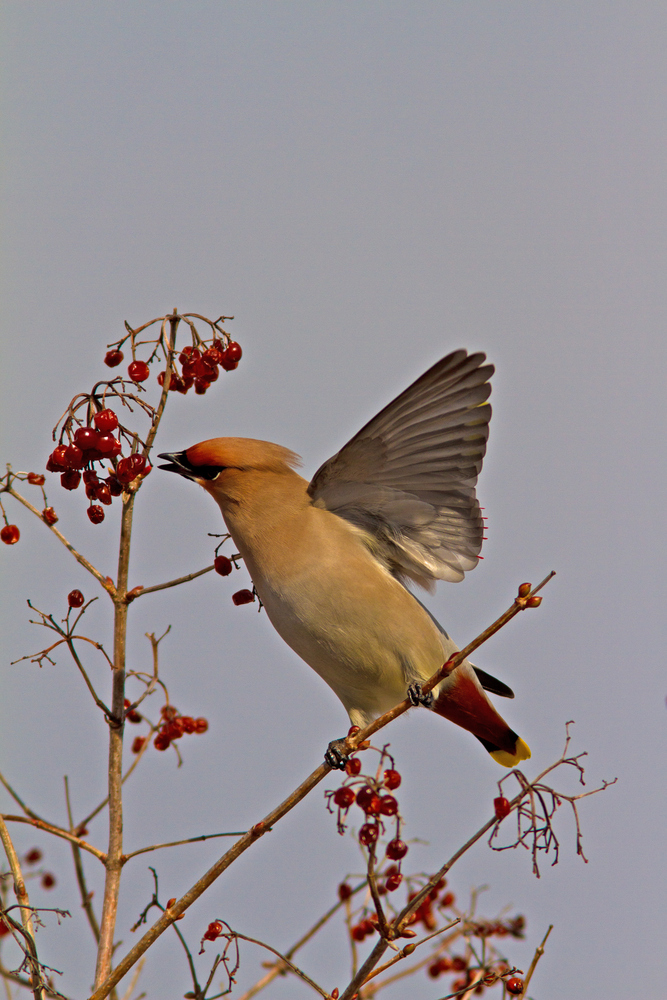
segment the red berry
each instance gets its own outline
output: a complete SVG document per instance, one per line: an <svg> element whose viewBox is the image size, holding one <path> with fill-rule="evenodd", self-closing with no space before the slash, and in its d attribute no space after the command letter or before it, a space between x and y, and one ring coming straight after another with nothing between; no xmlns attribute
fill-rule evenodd
<svg viewBox="0 0 667 1000"><path fill-rule="evenodd" d="M242 356L242 350L240 346L237 342L231 341L226 350L226 354L230 361L238 363Z"/></svg>
<svg viewBox="0 0 667 1000"><path fill-rule="evenodd" d="M0 919L0 938L5 936L11 933L10 927L5 921Z"/></svg>
<svg viewBox="0 0 667 1000"><path fill-rule="evenodd" d="M133 381L138 383L144 381L148 378L150 373L148 364L143 361L132 361L128 367L128 375Z"/></svg>
<svg viewBox="0 0 667 1000"><path fill-rule="evenodd" d="M237 369L238 363L228 356L227 351L224 351L221 363L222 368L226 371L231 371Z"/></svg>
<svg viewBox="0 0 667 1000"><path fill-rule="evenodd" d="M371 786L365 785L356 793L356 803L366 812L379 812L379 797ZM374 799L377 799L377 810L375 807Z"/></svg>
<svg viewBox="0 0 667 1000"><path fill-rule="evenodd" d="M68 604L70 608L80 608L84 603L84 596L80 591L75 589L71 591L68 595Z"/></svg>
<svg viewBox="0 0 667 1000"><path fill-rule="evenodd" d="M391 769L384 770L384 784L388 789L393 790L400 786L402 779L401 775L397 770Z"/></svg>
<svg viewBox="0 0 667 1000"><path fill-rule="evenodd" d="M233 566L231 560L225 556L217 556L214 560L214 568L217 573L223 576L227 576L232 572Z"/></svg>
<svg viewBox="0 0 667 1000"><path fill-rule="evenodd" d="M157 378L158 383L161 387L164 386L164 382L166 378L166 371L161 371L163 372L158 373Z"/></svg>
<svg viewBox="0 0 667 1000"><path fill-rule="evenodd" d="M161 708L160 713L163 718L170 721L177 717L179 713L176 707L172 705L166 704Z"/></svg>
<svg viewBox="0 0 667 1000"><path fill-rule="evenodd" d="M208 722L206 718L200 717L195 720L194 724L195 726L195 732L198 734L202 734L208 730Z"/></svg>
<svg viewBox="0 0 667 1000"><path fill-rule="evenodd" d="M94 448L98 448L98 432L93 427L85 426L77 429L74 434L74 442L81 450L89 450Z"/></svg>
<svg viewBox="0 0 667 1000"><path fill-rule="evenodd" d="M65 455L66 457L67 446L63 444L59 444L54 450L51 457L55 463L59 465L63 468L67 468Z"/></svg>
<svg viewBox="0 0 667 1000"><path fill-rule="evenodd" d="M142 454L134 453L128 457L126 461L128 462L129 466L136 476L140 474L145 470L146 464L146 459Z"/></svg>
<svg viewBox="0 0 667 1000"><path fill-rule="evenodd" d="M31 864L35 864L41 860L42 856L42 851L38 848L34 848L26 853L25 858L26 863Z"/></svg>
<svg viewBox="0 0 667 1000"><path fill-rule="evenodd" d="M342 808L349 808L355 800L355 793L350 787L344 786L337 789L333 796L333 800L336 805Z"/></svg>
<svg viewBox="0 0 667 1000"><path fill-rule="evenodd" d="M196 727L195 720L191 717L183 716L180 721L181 721L183 732L187 734L192 734L196 732Z"/></svg>
<svg viewBox="0 0 667 1000"><path fill-rule="evenodd" d="M42 512L42 519L49 525L55 524L58 520L58 518L53 507L46 507Z"/></svg>
<svg viewBox="0 0 667 1000"><path fill-rule="evenodd" d="M108 351L104 359L105 364L109 367L116 367L121 364L124 358L123 352L117 349L113 349Z"/></svg>
<svg viewBox="0 0 667 1000"><path fill-rule="evenodd" d="M360 758L349 758L345 766L345 770L348 776L354 776L358 775L361 771L362 764Z"/></svg>
<svg viewBox="0 0 667 1000"><path fill-rule="evenodd" d="M188 345L184 347L178 359L182 366L184 364L188 361L190 353L192 353L193 349L192 345Z"/></svg>
<svg viewBox="0 0 667 1000"><path fill-rule="evenodd" d="M122 486L116 477L112 475L106 478L106 483L108 484L110 492L112 496L119 496L122 494L123 490Z"/></svg>
<svg viewBox="0 0 667 1000"><path fill-rule="evenodd" d="M210 383L204 379L200 378L196 378L194 383L195 387L195 393L202 395L206 393L206 390L210 387Z"/></svg>
<svg viewBox="0 0 667 1000"><path fill-rule="evenodd" d="M111 455L114 451L119 443L111 432L103 432L98 434L97 448L102 455Z"/></svg>
<svg viewBox="0 0 667 1000"><path fill-rule="evenodd" d="M513 977L505 981L505 987L508 993L512 995L520 995L524 989L524 981L517 977Z"/></svg>
<svg viewBox="0 0 667 1000"><path fill-rule="evenodd" d="M220 364L222 360L222 354L217 348L212 347L205 350L202 359L206 362L213 366L214 365L216 366Z"/></svg>
<svg viewBox="0 0 667 1000"><path fill-rule="evenodd" d="M494 799L494 809L497 820L500 821L506 817L510 813L511 809L510 803L506 798L501 796Z"/></svg>
<svg viewBox="0 0 667 1000"><path fill-rule="evenodd" d="M81 469L85 463L84 462L82 449L75 444L73 444L66 447L64 457L64 463L67 469Z"/></svg>
<svg viewBox="0 0 667 1000"><path fill-rule="evenodd" d="M142 722L143 717L137 710L132 709L126 712L126 720L131 723L136 724Z"/></svg>
<svg viewBox="0 0 667 1000"><path fill-rule="evenodd" d="M131 749L133 754L138 754L142 749L146 741L145 737L138 736L134 738Z"/></svg>
<svg viewBox="0 0 667 1000"><path fill-rule="evenodd" d="M43 475L30 472L27 477L27 481L31 484L40 486L44 485L45 481L45 477Z"/></svg>
<svg viewBox="0 0 667 1000"><path fill-rule="evenodd" d="M119 423L118 418L115 412L109 409L102 409L95 414L94 419L94 423L97 430L105 433L115 430L118 426Z"/></svg>
<svg viewBox="0 0 667 1000"><path fill-rule="evenodd" d="M216 381L219 377L219 372L217 366L208 364L204 361L202 361L202 377L209 383Z"/></svg>
<svg viewBox="0 0 667 1000"><path fill-rule="evenodd" d="M173 741L182 737L184 730L181 717L175 717L165 729L168 736Z"/></svg>
<svg viewBox="0 0 667 1000"><path fill-rule="evenodd" d="M98 524L103 521L105 516L103 508L98 505L92 504L87 510L87 514L90 520L94 524Z"/></svg>
<svg viewBox="0 0 667 1000"><path fill-rule="evenodd" d="M386 855L392 860L400 860L405 857L408 851L408 846L401 839L397 838L388 843L386 849Z"/></svg>
<svg viewBox="0 0 667 1000"><path fill-rule="evenodd" d="M20 532L18 526L14 524L6 525L0 530L0 538L5 544L10 545L17 543L20 537Z"/></svg>
<svg viewBox="0 0 667 1000"><path fill-rule="evenodd" d="M96 494L95 498L101 503L105 505L110 505L112 502L112 496L109 487L106 483L101 483L96 489Z"/></svg>
<svg viewBox="0 0 667 1000"><path fill-rule="evenodd" d="M55 887L56 883L56 879L54 875L47 872L42 876L41 883L42 887L47 890Z"/></svg>
<svg viewBox="0 0 667 1000"><path fill-rule="evenodd" d="M61 485L66 489L71 491L79 487L81 479L81 473L73 469L65 472L61 475Z"/></svg>
<svg viewBox="0 0 667 1000"><path fill-rule="evenodd" d="M388 892L392 892L399 888L399 887L402 882L403 876L399 873L393 873L387 877L385 885Z"/></svg>
<svg viewBox="0 0 667 1000"><path fill-rule="evenodd" d="M214 921L209 924L207 930L203 936L208 940L214 940L222 934L223 930L223 924L219 921Z"/></svg>
<svg viewBox="0 0 667 1000"><path fill-rule="evenodd" d="M233 603L238 606L254 602L255 598L253 592L248 589L243 589L232 595Z"/></svg>
<svg viewBox="0 0 667 1000"><path fill-rule="evenodd" d="M369 846L375 843L379 836L379 827L375 824L366 823L359 830L358 838L360 843L365 846Z"/></svg>
<svg viewBox="0 0 667 1000"><path fill-rule="evenodd" d="M380 798L380 806L379 810L382 815L392 816L397 814L398 810L398 801L391 795L385 795Z"/></svg>
<svg viewBox="0 0 667 1000"><path fill-rule="evenodd" d="M355 925L350 929L350 933L353 940L357 942L362 942L366 936L365 928L362 922L361 924Z"/></svg>
<svg viewBox="0 0 667 1000"><path fill-rule="evenodd" d="M162 732L159 732L156 736L153 742L154 745L157 750L164 751L168 748L170 744L170 740L168 736Z"/></svg>
<svg viewBox="0 0 667 1000"><path fill-rule="evenodd" d="M348 884L344 882L338 886L338 896L340 901L344 901L352 896L352 889Z"/></svg>
<svg viewBox="0 0 667 1000"><path fill-rule="evenodd" d="M453 905L455 901L455 895L449 891L448 893L444 894L440 902L443 907L449 907Z"/></svg>

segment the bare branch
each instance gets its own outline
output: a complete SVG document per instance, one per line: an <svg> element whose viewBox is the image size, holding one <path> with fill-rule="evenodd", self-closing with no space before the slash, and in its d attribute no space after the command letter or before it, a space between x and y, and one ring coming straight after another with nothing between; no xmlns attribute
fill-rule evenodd
<svg viewBox="0 0 667 1000"><path fill-rule="evenodd" d="M79 844L71 843L73 860L83 908L96 941L99 944L100 930L92 905L92 894L88 891ZM68 776L64 776L64 781L67 811L70 828L73 832L75 827L72 814L69 792Z"/></svg>
<svg viewBox="0 0 667 1000"><path fill-rule="evenodd" d="M136 594L136 598L147 594L177 586L195 579L213 570L215 566L211 565L200 570L165 583L143 588Z"/></svg>
<svg viewBox="0 0 667 1000"><path fill-rule="evenodd" d="M91 854L103 863L106 861L106 854L74 834L66 830L38 818L28 816L28 817L4 814L2 818L7 822L15 822L30 825L45 832L66 840Z"/></svg>

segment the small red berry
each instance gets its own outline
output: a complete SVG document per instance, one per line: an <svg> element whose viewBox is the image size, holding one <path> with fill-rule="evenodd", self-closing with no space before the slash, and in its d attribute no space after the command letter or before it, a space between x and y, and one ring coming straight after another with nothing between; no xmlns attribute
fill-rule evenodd
<svg viewBox="0 0 667 1000"><path fill-rule="evenodd" d="M0 919L0 938L5 936L11 933L10 927L5 921Z"/></svg>
<svg viewBox="0 0 667 1000"><path fill-rule="evenodd" d="M229 575L232 571L233 565L230 559L223 555L224 556L217 556L214 560L214 568L217 573L223 576Z"/></svg>
<svg viewBox="0 0 667 1000"><path fill-rule="evenodd" d="M235 606L239 606L254 602L255 597L252 591L248 589L243 589L232 595L232 600Z"/></svg>
<svg viewBox="0 0 667 1000"><path fill-rule="evenodd" d="M354 926L350 928L350 933L353 940L357 942L362 942L366 936L365 929L363 923Z"/></svg>
<svg viewBox="0 0 667 1000"><path fill-rule="evenodd" d="M517 977L512 977L505 981L505 987L508 993L512 995L520 995L524 989L524 984L523 980Z"/></svg>
<svg viewBox="0 0 667 1000"><path fill-rule="evenodd" d="M201 734L205 733L208 729L209 724L206 718L200 717L195 720L194 724L195 726L195 731L197 734Z"/></svg>
<svg viewBox="0 0 667 1000"><path fill-rule="evenodd" d="M511 808L510 803L506 798L501 796L494 799L494 808L496 819L500 821L510 814Z"/></svg>
<svg viewBox="0 0 667 1000"><path fill-rule="evenodd" d="M134 453L128 457L127 461L132 471L137 475L143 473L146 467L146 459L142 454Z"/></svg>
<svg viewBox="0 0 667 1000"><path fill-rule="evenodd" d="M27 480L30 484L40 486L44 485L45 481L45 477L43 475L30 472L27 477Z"/></svg>
<svg viewBox="0 0 667 1000"><path fill-rule="evenodd" d="M392 860L402 860L408 852L408 845L397 837L388 843L386 849L386 855Z"/></svg>
<svg viewBox="0 0 667 1000"><path fill-rule="evenodd" d="M61 474L61 485L66 489L71 491L78 488L81 480L81 473L75 470L71 469Z"/></svg>
<svg viewBox="0 0 667 1000"><path fill-rule="evenodd" d="M80 608L84 603L84 596L80 591L75 589L71 591L68 595L68 604L70 608Z"/></svg>
<svg viewBox="0 0 667 1000"><path fill-rule="evenodd" d="M46 507L42 512L42 518L47 524L51 526L55 524L58 520L58 518L53 507Z"/></svg>
<svg viewBox="0 0 667 1000"><path fill-rule="evenodd" d="M237 342L231 341L226 350L226 354L230 361L238 363L242 356L242 350L240 346Z"/></svg>
<svg viewBox="0 0 667 1000"><path fill-rule="evenodd" d="M100 432L98 435L97 447L99 452L105 456L113 454L119 443L111 432Z"/></svg>
<svg viewBox="0 0 667 1000"><path fill-rule="evenodd" d="M116 367L121 364L124 358L123 352L117 349L114 349L107 352L104 359L104 363L109 367Z"/></svg>
<svg viewBox="0 0 667 1000"><path fill-rule="evenodd" d="M112 496L109 487L106 483L101 483L96 489L96 493L95 498L101 503L105 505L110 505L112 502Z"/></svg>
<svg viewBox="0 0 667 1000"><path fill-rule="evenodd" d="M384 783L387 788L391 790L394 790L400 786L402 779L401 775L397 770L391 769L384 770Z"/></svg>
<svg viewBox="0 0 667 1000"><path fill-rule="evenodd" d="M131 747L132 753L137 754L141 751L146 741L145 737L138 736L135 737Z"/></svg>
<svg viewBox="0 0 667 1000"><path fill-rule="evenodd" d="M338 887L338 896L340 901L344 901L352 896L352 889L347 883L343 882Z"/></svg>
<svg viewBox="0 0 667 1000"><path fill-rule="evenodd" d="M66 463L65 455L66 457L67 446L63 444L59 444L54 450L51 457L55 463L59 465L63 468L67 468Z"/></svg>
<svg viewBox="0 0 667 1000"><path fill-rule="evenodd" d="M345 770L348 776L357 776L361 771L362 764L360 759L355 757L348 760L345 766Z"/></svg>
<svg viewBox="0 0 667 1000"><path fill-rule="evenodd" d="M17 543L20 537L20 532L18 526L14 524L6 525L0 530L0 538L5 544L10 545Z"/></svg>
<svg viewBox="0 0 667 1000"><path fill-rule="evenodd" d="M180 719L182 726L183 732L187 734L192 734L196 732L196 727L195 720L191 717L184 716Z"/></svg>
<svg viewBox="0 0 667 1000"><path fill-rule="evenodd" d="M195 393L201 395L205 394L207 389L210 387L210 383L204 379L200 378L196 378L194 383L195 387Z"/></svg>
<svg viewBox="0 0 667 1000"><path fill-rule="evenodd" d="M42 851L38 848L32 848L25 856L25 862L29 864L35 864L42 859Z"/></svg>
<svg viewBox="0 0 667 1000"><path fill-rule="evenodd" d="M77 428L74 434L74 444L84 451L98 448L99 435L96 429L88 426Z"/></svg>
<svg viewBox="0 0 667 1000"><path fill-rule="evenodd" d="M143 361L132 361L128 367L128 375L133 381L138 383L144 381L148 378L150 373L148 364Z"/></svg>
<svg viewBox="0 0 667 1000"><path fill-rule="evenodd" d="M98 505L91 504L87 510L87 514L90 520L94 524L99 524L104 520L105 516L103 508Z"/></svg>
<svg viewBox="0 0 667 1000"><path fill-rule="evenodd" d="M375 843L379 836L379 827L375 824L366 823L359 830L358 838L360 843L365 846L369 846Z"/></svg>
<svg viewBox="0 0 667 1000"><path fill-rule="evenodd" d="M132 710L127 711L125 716L127 721L131 723L136 724L142 722L143 718L141 714L135 709L130 709Z"/></svg>
<svg viewBox="0 0 667 1000"><path fill-rule="evenodd" d="M193 349L192 345L186 345L183 349L178 359L182 366L184 364L188 361L190 353L192 353Z"/></svg>
<svg viewBox="0 0 667 1000"><path fill-rule="evenodd" d="M123 487L115 476L111 475L106 479L106 483L108 484L110 492L112 496L120 496L123 491Z"/></svg>
<svg viewBox="0 0 667 1000"><path fill-rule="evenodd" d="M118 418L115 412L109 409L102 409L95 414L94 418L94 423L97 430L106 433L115 430L118 426L119 423Z"/></svg>
<svg viewBox="0 0 667 1000"><path fill-rule="evenodd" d="M97 471L93 469L87 469L82 473L82 477L84 484L89 485L93 484L97 486L100 482Z"/></svg>
<svg viewBox="0 0 667 1000"><path fill-rule="evenodd" d="M388 892L392 892L399 888L402 882L403 877L399 872L393 873L387 877L385 885Z"/></svg>
<svg viewBox="0 0 667 1000"><path fill-rule="evenodd" d="M157 750L164 751L169 747L171 741L164 733L160 732L156 736L153 742L154 745Z"/></svg>
<svg viewBox="0 0 667 1000"><path fill-rule="evenodd" d="M220 364L222 359L221 353L214 346L204 351L202 358L205 362L216 366Z"/></svg>
<svg viewBox="0 0 667 1000"><path fill-rule="evenodd" d="M374 790L371 786L365 785L356 793L356 802L364 811L368 811L369 806L372 801L374 796L377 797Z"/></svg>
<svg viewBox="0 0 667 1000"><path fill-rule="evenodd" d="M64 457L64 463L67 469L81 469L85 463L83 457L82 449L77 444L73 444L66 447Z"/></svg>
<svg viewBox="0 0 667 1000"><path fill-rule="evenodd" d="M226 371L231 371L236 369L238 365L238 362L233 361L228 355L226 350L223 355L221 363L221 367Z"/></svg>
<svg viewBox="0 0 667 1000"><path fill-rule="evenodd" d="M214 921L209 924L207 930L204 935L205 939L213 941L223 933L223 924L219 921Z"/></svg>
<svg viewBox="0 0 667 1000"><path fill-rule="evenodd" d="M349 808L355 800L355 793L350 787L344 786L336 790L333 796L333 800L336 805L342 808Z"/></svg>
<svg viewBox="0 0 667 1000"><path fill-rule="evenodd" d="M380 808L379 810L382 815L392 816L397 814L398 810L398 803L394 796L390 795L385 795L380 798Z"/></svg>
<svg viewBox="0 0 667 1000"><path fill-rule="evenodd" d="M56 879L52 873L48 873L48 872L43 875L41 880L41 884L43 888L48 890L56 886Z"/></svg>
<svg viewBox="0 0 667 1000"><path fill-rule="evenodd" d="M444 894L440 902L443 907L449 907L453 905L455 901L455 895L451 892L447 892L449 893Z"/></svg>
<svg viewBox="0 0 667 1000"><path fill-rule="evenodd" d="M160 710L161 716L165 719L170 721L177 717L179 713L176 707L172 705L166 704Z"/></svg>

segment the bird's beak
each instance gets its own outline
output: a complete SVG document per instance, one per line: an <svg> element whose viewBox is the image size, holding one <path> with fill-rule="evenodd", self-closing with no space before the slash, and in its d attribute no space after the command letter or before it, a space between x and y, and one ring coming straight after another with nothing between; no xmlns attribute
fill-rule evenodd
<svg viewBox="0 0 667 1000"><path fill-rule="evenodd" d="M159 458L168 460L167 464L162 464L157 467L163 470L173 472L192 480L197 479L197 474L187 458L186 451L175 453L162 453L158 455Z"/></svg>

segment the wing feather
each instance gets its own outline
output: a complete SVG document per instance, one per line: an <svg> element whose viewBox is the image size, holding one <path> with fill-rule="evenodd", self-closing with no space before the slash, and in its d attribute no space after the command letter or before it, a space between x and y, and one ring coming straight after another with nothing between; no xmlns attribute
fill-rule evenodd
<svg viewBox="0 0 667 1000"><path fill-rule="evenodd" d="M486 450L491 412L488 402L493 365L484 365L485 355L458 350L443 358L366 424L338 453L322 465L307 488L313 501L364 530L375 553L398 578L408 577L429 588L436 579L458 581L477 564L485 528L474 490Z"/></svg>

